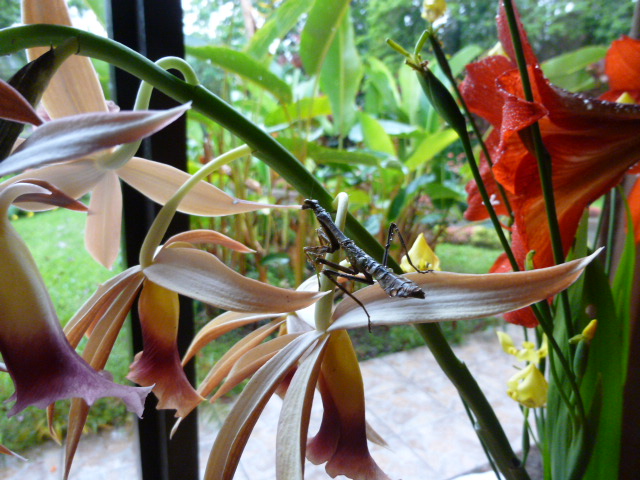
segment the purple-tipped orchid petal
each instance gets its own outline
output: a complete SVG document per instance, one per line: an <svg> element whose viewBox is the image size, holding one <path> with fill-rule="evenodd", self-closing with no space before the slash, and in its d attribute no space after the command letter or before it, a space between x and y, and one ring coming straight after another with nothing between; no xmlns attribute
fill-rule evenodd
<svg viewBox="0 0 640 480"><path fill-rule="evenodd" d="M11 85L0 79L0 118L22 123L29 123L34 125L38 125L42 124L42 120L35 111L28 101L16 90Z"/></svg>
<svg viewBox="0 0 640 480"><path fill-rule="evenodd" d="M115 396L123 399L129 410L141 415L148 390L115 384L104 374L93 369L75 351L66 339L41 276L27 247L7 219L6 211L11 201L23 195L48 193L45 188L33 184L19 183L10 186L0 193L0 254L3 260L0 266L0 350L16 389L12 399L16 400L8 415L14 415L30 405L44 408L56 401L68 398L81 398L89 404L102 397Z"/></svg>
<svg viewBox="0 0 640 480"><path fill-rule="evenodd" d="M187 104L163 111L141 111L110 113L91 113L67 117L46 123L34 130L27 140L20 145L13 154L6 158L0 165L0 176L23 171L29 168L75 159L118 145L133 142L149 136L175 120L191 106Z"/></svg>

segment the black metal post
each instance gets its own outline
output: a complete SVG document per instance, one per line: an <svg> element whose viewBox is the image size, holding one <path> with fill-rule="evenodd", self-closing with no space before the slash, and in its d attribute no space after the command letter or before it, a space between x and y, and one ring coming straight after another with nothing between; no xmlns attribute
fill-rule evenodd
<svg viewBox="0 0 640 480"><path fill-rule="evenodd" d="M173 439L169 440L169 432L174 422L173 411L159 411L155 409L157 401L151 394L147 400L144 416L138 423L142 480L198 480L198 455L197 412L193 412L182 423ZM184 57L184 45L182 29L182 12L179 0L110 0L109 6L111 37L153 60L166 56ZM159 206L128 186L123 184L125 245L127 265L136 265L142 242ZM186 121L183 117L143 144L139 155L186 170ZM137 79L122 71L114 71L114 93L116 102L123 110L132 108L139 83ZM181 297L181 312L178 342L181 355L185 352L194 334L192 302ZM132 316L133 348L135 353L142 350L142 338L136 311ZM151 109L162 109L174 106L176 102L157 92L152 95ZM178 215L170 227L168 235L189 229L188 216ZM195 378L195 364L191 361L185 370L192 384Z"/></svg>

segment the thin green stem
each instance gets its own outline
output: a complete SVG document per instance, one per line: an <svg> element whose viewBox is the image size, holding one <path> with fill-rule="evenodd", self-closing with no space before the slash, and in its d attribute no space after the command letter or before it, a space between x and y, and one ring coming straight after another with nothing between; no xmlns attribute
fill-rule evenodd
<svg viewBox="0 0 640 480"><path fill-rule="evenodd" d="M501 425L486 397L464 363L457 358L446 341L439 324L420 324L416 327L435 357L440 367L457 389L464 402L469 406L477 421L477 433L483 440L503 475L509 480L530 478L520 461L513 451Z"/></svg>
<svg viewBox="0 0 640 480"><path fill-rule="evenodd" d="M146 236L140 251L140 264L142 268L148 267L152 262L157 248L160 244L166 232L168 227L176 212L180 203L193 187L203 180L214 171L226 164L241 157L252 153L250 147L244 145L228 152L212 160L204 166L187 180L165 204L158 213Z"/></svg>
<svg viewBox="0 0 640 480"><path fill-rule="evenodd" d="M492 159L482 135L472 114L469 109L467 104L459 89L458 85L435 32L431 29L424 32L422 37L427 35L436 58L440 67L444 73L453 89L457 99L465 114L467 121L470 125L478 141L485 156L487 162L492 169L493 163ZM514 217L512 208L504 187L500 183L496 181L497 188L503 200L506 209L512 222ZM419 41L416 50L421 45Z"/></svg>
<svg viewBox="0 0 640 480"><path fill-rule="evenodd" d="M142 140L122 145L119 147L110 155L105 156L98 161L106 167L112 169L116 169L122 167L133 157L140 147ZM164 57L154 63L165 70L173 69L178 71L185 77L185 81L192 85L199 85L199 81L195 72L191 66L184 60L178 57ZM142 80L137 94L133 109L136 110L143 110L148 109L154 86Z"/></svg>
<svg viewBox="0 0 640 480"><path fill-rule="evenodd" d="M556 264L564 263L564 255L561 234L555 206L555 198L552 179L552 165L551 158L543 143L540 125L536 121L528 130L531 136L535 154L538 164L539 173L549 226L554 256ZM520 36L512 0L504 0L503 2L509 26L525 98L529 102L534 102L534 97L523 47Z"/></svg>

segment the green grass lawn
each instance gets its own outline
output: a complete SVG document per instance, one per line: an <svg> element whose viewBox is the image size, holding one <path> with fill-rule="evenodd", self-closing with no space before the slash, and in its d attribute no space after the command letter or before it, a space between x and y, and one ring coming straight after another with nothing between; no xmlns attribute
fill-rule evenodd
<svg viewBox="0 0 640 480"><path fill-rule="evenodd" d="M29 247L42 274L62 324L66 323L95 290L97 286L123 269L120 261L112 271L107 270L92 259L84 248L84 214L59 209L14 220L13 224ZM48 436L45 415L43 411L31 407L12 419L5 418L10 404L0 402L0 443L19 451L38 443ZM352 332L355 346L361 360L383 354L422 346L423 342L415 330L408 326L392 327L377 327L371 335L365 330ZM500 251L466 245L454 245L444 244L438 246L437 253L445 270L469 273L486 273ZM94 431L104 426L126 423L130 418L121 402L115 399L106 398L99 401L92 407L88 423L88 429ZM130 328L125 326L115 346L107 367L117 382L124 382L132 356L130 342ZM198 377L203 378L207 371L224 352L247 332L231 332L205 349L198 361ZM448 323L442 326L450 341L458 341L467 333L486 327L487 319L473 322ZM14 390L8 375L0 375L0 401L8 398ZM57 427L62 430L66 421L67 402L59 402ZM205 321L201 312L199 326Z"/></svg>

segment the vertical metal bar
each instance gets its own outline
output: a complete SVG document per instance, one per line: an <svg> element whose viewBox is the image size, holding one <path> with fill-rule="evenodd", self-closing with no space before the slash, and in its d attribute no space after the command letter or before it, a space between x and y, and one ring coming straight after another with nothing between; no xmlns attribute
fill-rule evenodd
<svg viewBox="0 0 640 480"><path fill-rule="evenodd" d="M197 412L193 412L182 423L174 438L169 441L169 432L174 422L173 411L159 411L155 409L157 401L151 394L147 400L144 416L138 423L142 479L147 480L198 480L198 468ZM179 0L110 0L111 37L153 60L169 55L184 57L184 45L182 27L182 12ZM138 192L123 184L124 210L124 228L127 266L138 264L139 249L159 207ZM186 170L186 122L184 117L143 143L139 155ZM114 96L119 106L124 109L131 109L140 82L125 72L114 71ZM194 334L192 302L181 298L181 311L178 344L181 355L185 352ZM142 338L136 311L132 313L133 353L142 351ZM188 216L178 214L169 229L168 235L189 229ZM162 109L174 106L175 102L163 95L154 92L151 108ZM195 378L195 364L191 361L185 370L192 384Z"/></svg>

